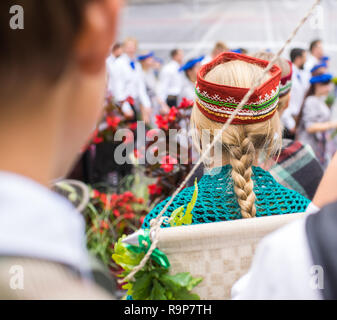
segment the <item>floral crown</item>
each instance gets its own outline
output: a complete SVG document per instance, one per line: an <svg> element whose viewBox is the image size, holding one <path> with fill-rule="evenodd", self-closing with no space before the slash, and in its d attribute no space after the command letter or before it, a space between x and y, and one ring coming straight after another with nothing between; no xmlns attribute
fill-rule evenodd
<svg viewBox="0 0 337 320"><path fill-rule="evenodd" d="M204 79L205 75L217 65L234 60L240 60L266 68L269 62L267 61L237 53L229 52L224 52L209 63L202 66L198 73L196 85L196 103L201 112L209 119L219 122L226 122L227 120L235 110L249 89L218 84L209 82ZM248 101L234 118L231 124L248 124L265 121L272 117L277 108L279 96L279 89L281 74L281 69L274 64L270 70L271 77L255 89Z"/></svg>

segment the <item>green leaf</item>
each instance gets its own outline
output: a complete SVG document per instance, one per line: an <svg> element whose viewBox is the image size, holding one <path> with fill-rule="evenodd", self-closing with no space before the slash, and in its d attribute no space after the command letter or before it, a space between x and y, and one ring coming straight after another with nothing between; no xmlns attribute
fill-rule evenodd
<svg viewBox="0 0 337 320"><path fill-rule="evenodd" d="M184 288L175 294L175 300L200 300L200 298L197 294L191 293L185 288Z"/></svg>
<svg viewBox="0 0 337 320"><path fill-rule="evenodd" d="M171 227L175 226L179 226L182 225L182 215L184 210L184 206L181 206L173 211L170 218L170 223Z"/></svg>
<svg viewBox="0 0 337 320"><path fill-rule="evenodd" d="M157 281L159 280L153 279L153 286L149 299L152 300L167 300L167 298L165 294L165 288Z"/></svg>
<svg viewBox="0 0 337 320"><path fill-rule="evenodd" d="M170 286L174 286L174 288L178 288L187 287L190 282L192 278L192 276L187 272L182 272L184 273L179 273L174 275L170 275L168 274L162 277L165 279Z"/></svg>
<svg viewBox="0 0 337 320"><path fill-rule="evenodd" d="M172 294L173 298L181 300L182 299L191 300L196 299L196 300L200 299L198 295L188 292L191 290L198 284L202 281L202 278L193 278L189 272L183 272L185 273L180 273L173 275L166 274L161 277L160 280L164 285Z"/></svg>
<svg viewBox="0 0 337 320"><path fill-rule="evenodd" d="M142 259L144 255L144 252L136 253L130 250L128 250L127 245L121 241L125 238L125 234L123 237L119 238L117 243L115 244L114 249L114 253L112 254L112 258L115 262L117 264L121 266L125 271L130 272L133 268L139 264Z"/></svg>
<svg viewBox="0 0 337 320"><path fill-rule="evenodd" d="M187 217L188 221L190 220L189 224L193 223L192 222L192 215L191 213L195 205L197 199L198 193L198 189L197 178L196 178L194 183L195 189L190 202L187 206L186 212L184 217Z"/></svg>
<svg viewBox="0 0 337 320"><path fill-rule="evenodd" d="M197 179L195 179L195 184L194 182L195 188L192 197L191 201L190 201L187 206L185 214L184 211L184 206L182 206L174 210L171 215L170 224L171 226L175 226L188 225L192 224L193 214L192 216L192 211L195 205L198 195L198 190Z"/></svg>
<svg viewBox="0 0 337 320"><path fill-rule="evenodd" d="M151 293L153 278L153 272L139 271L135 276L136 281L133 284L133 290L132 288L133 294L133 299L136 300L148 300Z"/></svg>

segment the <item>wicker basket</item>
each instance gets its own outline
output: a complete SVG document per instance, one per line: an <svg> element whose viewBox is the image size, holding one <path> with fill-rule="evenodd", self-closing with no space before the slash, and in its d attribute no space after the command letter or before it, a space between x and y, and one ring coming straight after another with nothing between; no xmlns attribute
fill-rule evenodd
<svg viewBox="0 0 337 320"><path fill-rule="evenodd" d="M279 216L263 217L221 222L161 229L159 236L159 248L167 254L171 264L170 272L174 274L178 272L190 272L193 276L202 277L203 281L192 291L199 295L201 299L230 299L230 294L233 284L243 275L248 271L258 242L265 236L271 232L290 222L303 216L303 213L296 213Z"/></svg>

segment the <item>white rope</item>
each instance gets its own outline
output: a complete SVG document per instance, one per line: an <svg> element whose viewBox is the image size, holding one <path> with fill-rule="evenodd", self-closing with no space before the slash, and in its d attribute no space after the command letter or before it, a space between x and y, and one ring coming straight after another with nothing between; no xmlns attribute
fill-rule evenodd
<svg viewBox="0 0 337 320"><path fill-rule="evenodd" d="M305 15L299 22L284 44L267 66L262 74L252 86L241 101L237 108L216 135L211 143L202 154L200 158L181 184L173 194L171 198L160 212L156 218L152 219L150 223L151 227L150 235L154 235L152 238L152 243L146 254L138 265L123 279L119 282L124 282L133 279L134 275L143 268L157 246L159 239L158 233L165 217L162 217L177 195L181 191L203 161L219 139L221 138L223 133L228 127L236 116L241 110L255 90L262 82L263 78L269 71L278 58L280 57L286 47L293 39L301 27L307 20L321 0L315 0L315 2Z"/></svg>

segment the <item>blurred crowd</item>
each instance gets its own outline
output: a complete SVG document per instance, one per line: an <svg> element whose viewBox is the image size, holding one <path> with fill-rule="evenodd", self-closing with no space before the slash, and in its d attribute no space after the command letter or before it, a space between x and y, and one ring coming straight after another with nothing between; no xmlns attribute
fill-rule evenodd
<svg viewBox="0 0 337 320"><path fill-rule="evenodd" d="M154 51L138 51L138 41L134 38L126 38L123 43L115 43L107 60L108 80L108 91L121 106L124 114L127 118L135 120L144 120L150 127L155 126L155 115L168 113L171 107L179 105L184 97L193 101L195 94L195 84L199 68L213 59L222 52L230 51L249 55L254 54L242 48L236 49L231 49L222 41L216 42L212 50L204 55L185 60L183 50L175 48L170 51L169 59L166 63L155 55ZM287 108L282 114L281 119L284 126L284 137L299 140L303 143L311 146L323 167L325 167L336 150L334 139L337 122L331 121L333 104L335 99L335 93L332 87L333 77L329 72L329 58L324 51L323 43L319 38L308 44L308 49L302 48L291 48L288 59L292 69L290 98L287 104Z"/></svg>

